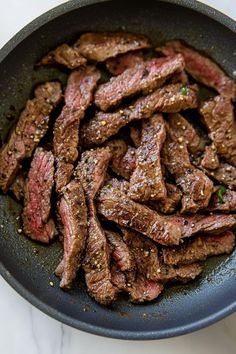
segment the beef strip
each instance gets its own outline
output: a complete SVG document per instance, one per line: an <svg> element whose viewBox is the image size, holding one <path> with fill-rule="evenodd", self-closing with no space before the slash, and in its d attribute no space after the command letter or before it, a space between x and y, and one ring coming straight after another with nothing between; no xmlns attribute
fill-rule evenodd
<svg viewBox="0 0 236 354"><path fill-rule="evenodd" d="M116 77L112 77L109 81L99 86L95 94L95 103L101 110L106 111L115 106L118 106L124 98L132 96L141 92L145 94L146 93L151 92L155 89L162 86L167 79L176 72L181 72L184 67L184 61L181 55L177 55L177 56L169 59L165 59L161 64L159 58L153 58L138 64L124 71L123 73Z"/></svg>
<svg viewBox="0 0 236 354"><path fill-rule="evenodd" d="M142 202L145 202L149 200L158 200L166 197L167 194L161 167L161 158L160 156L162 147L166 137L165 124L161 114L157 114L148 120L143 121L142 130L141 143L139 147L136 151L136 167L130 179L130 185L129 196L134 200Z"/></svg>
<svg viewBox="0 0 236 354"><path fill-rule="evenodd" d="M209 175L221 184L228 186L231 189L236 189L236 167L230 165L222 162L223 163L220 163L218 168L212 171L206 171Z"/></svg>
<svg viewBox="0 0 236 354"><path fill-rule="evenodd" d="M170 223L162 216L157 213L146 206L137 203L131 200L118 186L118 181L113 184L113 180L106 184L98 195L97 199L98 203L98 212L108 219L116 222L121 226L131 228L162 244L178 244L181 236L180 228L174 226Z"/></svg>
<svg viewBox="0 0 236 354"><path fill-rule="evenodd" d="M113 75L116 76L121 74L126 70L134 66L143 62L144 60L143 56L141 52L128 52L128 53L120 55L114 58L111 58L106 61L106 67L109 72Z"/></svg>
<svg viewBox="0 0 236 354"><path fill-rule="evenodd" d="M152 93L135 101L135 102L122 110L121 109L113 113L106 113L98 112L94 117L84 124L81 130L81 135L83 146L96 144L97 145L102 143L115 134L124 126L133 121L140 120L140 119L149 118L157 111L172 113L191 108L195 108L198 106L197 93L197 86L195 85L188 86L186 95L181 93L181 84L177 84L175 85L168 85L156 90Z"/></svg>
<svg viewBox="0 0 236 354"><path fill-rule="evenodd" d="M53 178L54 170L54 158L52 153L46 151L41 148L37 148L32 161L27 180L25 184L25 191L24 207L22 215L24 233L32 239L40 242L47 243L57 234L56 228L53 220L50 215L51 203L51 194L54 182Z"/></svg>
<svg viewBox="0 0 236 354"><path fill-rule="evenodd" d="M62 189L62 195L59 202L58 210L63 227L64 245L64 253L62 262L56 270L56 274L61 277L60 288L70 288L76 276L77 272L80 267L85 248L85 244L87 236L87 210L84 193L81 183L77 180L73 180Z"/></svg>
<svg viewBox="0 0 236 354"><path fill-rule="evenodd" d="M177 214L175 215L166 217L168 221L177 226L181 229L182 238L190 237L197 234L201 233L212 234L218 234L228 230L229 229L235 227L236 223L236 219L233 215L217 214L207 216L202 214L200 214L189 216L181 216Z"/></svg>
<svg viewBox="0 0 236 354"><path fill-rule="evenodd" d="M47 131L50 114L55 106L59 103L62 95L61 86L59 82L48 82L39 86L35 90L35 98L28 100L25 108L21 114L15 127L11 133L7 143L0 149L0 188L6 193L18 172L24 159L31 157L33 151Z"/></svg>
<svg viewBox="0 0 236 354"><path fill-rule="evenodd" d="M136 165L135 148L132 147L127 145L124 140L120 139L115 139L108 141L106 145L110 148L112 155L111 161L110 162L110 166L113 171L114 172L118 175L123 177L127 179L129 179L131 175L134 170Z"/></svg>
<svg viewBox="0 0 236 354"><path fill-rule="evenodd" d="M130 284L130 287L128 287L128 290L130 301L134 303L142 303L147 301L151 301L155 299L160 295L164 288L162 284L151 280L146 279L146 278L139 274L138 273L136 280Z"/></svg>
<svg viewBox="0 0 236 354"><path fill-rule="evenodd" d="M198 276L200 275L203 269L203 267L198 263L194 263L190 264L184 265L179 265L178 267L165 264L162 264L160 268L157 271L157 273L156 280L161 282L164 283L177 282L186 283L193 280Z"/></svg>
<svg viewBox="0 0 236 354"><path fill-rule="evenodd" d="M88 67L83 67L72 72L69 77L65 93L65 105L60 115L55 122L54 129L53 148L57 163L56 176L56 188L59 192L69 181L73 171L73 164L78 156L79 131L80 121L84 116L86 110L92 102L93 96L93 92L100 77L100 72L93 66L86 66Z"/></svg>
<svg viewBox="0 0 236 354"><path fill-rule="evenodd" d="M179 73L174 74L170 79L170 81L172 84L181 83L185 86L185 85L189 84L189 79L187 74L184 70ZM160 57L159 59L161 59Z"/></svg>
<svg viewBox="0 0 236 354"><path fill-rule="evenodd" d="M163 248L163 252L164 262L169 265L188 264L193 263L197 261L203 261L208 257L223 254L227 254L231 253L234 247L235 243L235 236L231 231L227 231L221 234L209 236L203 235L197 237L192 240L188 243L184 244L180 246L176 249L170 248Z"/></svg>
<svg viewBox="0 0 236 354"><path fill-rule="evenodd" d="M168 128L168 132L166 141L163 150L163 162L169 171L174 177L178 186L180 187L183 193L181 213L195 213L199 210L204 208L208 205L211 195L213 191L213 184L211 180L200 170L194 167L191 163L189 158L189 154L187 150L187 145L185 141L176 140L176 128L174 132L169 126Z"/></svg>
<svg viewBox="0 0 236 354"><path fill-rule="evenodd" d="M81 35L76 45L80 54L87 58L88 60L100 62L105 61L110 58L116 57L117 55L125 53L132 51L143 49L150 48L150 44L149 39L145 36L138 34L136 34L121 32L110 33L106 32L102 32L98 33L86 33Z"/></svg>
<svg viewBox="0 0 236 354"><path fill-rule="evenodd" d="M202 116L203 121L207 128L209 136L214 143L217 153L229 163L235 167L236 167L236 123L234 119L234 109L230 99L222 96L217 96L213 98L206 101L201 105L200 112Z"/></svg>
<svg viewBox="0 0 236 354"><path fill-rule="evenodd" d="M163 54L169 56L178 53L182 54L184 58L186 66L186 71L195 79L203 84L212 88L219 92L223 96L235 99L236 97L236 87L234 81L228 77L218 65L209 58L203 55L194 49L188 46L184 42L177 40L167 42L165 47L155 49Z"/></svg>
<svg viewBox="0 0 236 354"><path fill-rule="evenodd" d="M130 271L134 269L135 265L134 261L134 257L132 253L129 249L126 244L123 240L121 235L117 232L113 232L109 230L110 231L105 231L105 234L109 242L109 243L111 250L111 256L115 261L118 268L122 271Z"/></svg>
<svg viewBox="0 0 236 354"><path fill-rule="evenodd" d="M95 298L95 300L102 304L107 305L114 301L117 296L117 290L111 282L110 261L109 248L105 234L97 218L94 203L94 199L99 189L104 182L109 161L111 157L110 151L108 147L87 151L85 151L81 156L81 160L78 165L77 170L77 178L79 178L82 183L85 193L89 210L89 220L88 235L85 258L83 263L83 267L85 272L85 278L88 291L91 296Z"/></svg>
<svg viewBox="0 0 236 354"><path fill-rule="evenodd" d="M24 197L24 191L26 179L25 175L21 174L20 174L18 175L17 175L14 181L10 187L9 189L13 194L17 201L21 201Z"/></svg>
<svg viewBox="0 0 236 354"><path fill-rule="evenodd" d="M225 213L235 212L236 210L236 191L228 190L226 190L226 191L222 198L224 200L220 201L222 200L218 197L218 192L214 193L211 198L210 202L207 208L207 211L213 212L217 211L218 212L227 212Z"/></svg>
<svg viewBox="0 0 236 354"><path fill-rule="evenodd" d="M166 186L167 196L157 201L152 201L150 204L154 209L165 214L169 214L173 213L176 209L182 197L182 194L178 187L173 184L167 183L164 185Z"/></svg>
<svg viewBox="0 0 236 354"><path fill-rule="evenodd" d="M86 59L78 52L78 48L76 48L67 44L62 44L55 49L46 54L40 61L38 65L59 64L64 66L70 69L74 69L79 67L82 65L86 64Z"/></svg>
<svg viewBox="0 0 236 354"><path fill-rule="evenodd" d="M179 142L180 143L185 142L187 146L189 152L193 154L203 151L205 143L198 133L194 128L181 114L177 113L173 114L168 115L168 125L170 126L174 140Z"/></svg>
<svg viewBox="0 0 236 354"><path fill-rule="evenodd" d="M142 121L138 121L140 122L135 122L130 124L129 127L130 133L130 137L135 147L138 148L140 146L141 140L142 131L141 127Z"/></svg>
<svg viewBox="0 0 236 354"><path fill-rule="evenodd" d="M205 149L203 157L201 161L201 167L203 167L205 169L212 170L216 170L219 166L220 163L219 160L218 156L216 152L216 149L213 143L210 145L205 147Z"/></svg>

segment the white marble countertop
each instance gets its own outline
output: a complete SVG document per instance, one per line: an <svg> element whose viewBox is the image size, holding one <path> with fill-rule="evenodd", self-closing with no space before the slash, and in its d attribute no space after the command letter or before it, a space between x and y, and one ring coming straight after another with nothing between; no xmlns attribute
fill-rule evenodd
<svg viewBox="0 0 236 354"><path fill-rule="evenodd" d="M121 353L126 354L135 352L137 354L154 354L158 353L169 354L175 352L175 354L214 354L236 354L236 313L221 321L207 328L191 334L175 338L156 341L143 342L125 341L104 338L82 332L64 325L42 313L23 299L0 277L0 354L94 354L100 353L107 354L111 352L115 354ZM1 26L0 35L0 48L17 32L25 25L39 15L49 9L66 1L60 0L41 0L37 1L27 0L0 0L0 22ZM204 2L236 19L236 0L205 0Z"/></svg>

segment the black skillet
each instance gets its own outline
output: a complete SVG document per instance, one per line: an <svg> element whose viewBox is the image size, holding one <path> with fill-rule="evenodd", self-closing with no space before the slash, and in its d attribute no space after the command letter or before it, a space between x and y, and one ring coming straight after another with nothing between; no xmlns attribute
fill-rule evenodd
<svg viewBox="0 0 236 354"><path fill-rule="evenodd" d="M35 306L51 316L69 325L88 332L110 337L126 339L152 339L170 337L190 332L209 325L233 312L236 308L236 252L228 257L217 257L209 260L201 277L192 283L184 286L177 285L166 289L162 296L155 301L145 305L133 305L128 303L126 298L122 298L111 308L102 307L93 301L87 294L80 276L75 287L69 293L59 289L58 279L52 274L61 256L61 249L58 241L47 248L32 242L17 232L20 222L17 217L20 212L20 208L11 197L0 195L0 270L2 275L15 290ZM59 78L65 81L65 74L57 70L48 69L33 71L34 63L51 48L63 42L73 42L81 32L92 31L108 31L125 30L147 34L156 45L167 39L182 38L196 47L209 53L231 76L236 67L236 23L224 15L196 1L179 0L153 1L130 1L126 0L108 1L83 0L68 2L50 11L36 19L17 34L0 52L0 132L4 139L7 129L13 124L11 118L16 117L28 98L34 85L47 79ZM53 282L54 286L50 286L49 281Z"/></svg>

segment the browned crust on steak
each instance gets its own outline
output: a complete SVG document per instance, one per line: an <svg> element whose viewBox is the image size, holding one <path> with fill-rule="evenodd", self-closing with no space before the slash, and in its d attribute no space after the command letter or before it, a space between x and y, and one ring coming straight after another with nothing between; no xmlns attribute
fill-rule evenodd
<svg viewBox="0 0 236 354"><path fill-rule="evenodd" d="M165 184L167 193L166 197L159 200L155 202L156 201L151 202L150 205L156 210L165 214L172 214L176 209L182 197L182 194L178 187L173 184L167 183Z"/></svg>
<svg viewBox="0 0 236 354"><path fill-rule="evenodd" d="M218 156L216 152L216 149L213 143L210 145L205 147L205 149L202 160L201 161L201 167L203 167L205 169L212 170L216 170L219 166L220 163L219 160Z"/></svg>
<svg viewBox="0 0 236 354"><path fill-rule="evenodd" d="M113 75L116 76L121 74L126 70L134 66L143 62L144 60L143 56L141 52L128 52L128 53L120 55L114 58L111 58L106 61L106 67L109 72Z"/></svg>
<svg viewBox="0 0 236 354"><path fill-rule="evenodd" d="M220 200L217 194L217 192L212 195L210 202L207 208L207 211L213 212L217 211L218 212L227 212L225 213L235 212L236 210L236 191L228 190L227 190L223 196L223 198L222 196L223 201Z"/></svg>

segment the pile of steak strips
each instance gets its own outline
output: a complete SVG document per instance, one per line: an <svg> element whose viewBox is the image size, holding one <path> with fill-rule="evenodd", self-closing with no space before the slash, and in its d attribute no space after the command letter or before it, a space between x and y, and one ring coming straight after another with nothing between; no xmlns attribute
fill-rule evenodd
<svg viewBox="0 0 236 354"><path fill-rule="evenodd" d="M48 243L59 236L63 240L64 256L54 273L61 278L60 288L68 289L72 286L79 269L83 269L88 293L99 303L107 305L115 301L120 292L127 293L131 302L140 303L156 299L163 290L166 283L191 281L199 275L203 268L202 261L211 256L231 253L236 242L232 230L236 223L236 126L233 103L236 99L236 85L213 61L181 41L175 40L167 42L164 46L153 49L148 38L142 35L127 33L86 33L72 46L63 44L43 57L37 65L56 65L70 74L65 88L58 82L47 82L35 87L34 98L28 101L6 143L0 150L0 186L3 193L12 192L17 200L24 202L22 217L24 234L38 242ZM206 96L201 100L203 88Z"/></svg>

